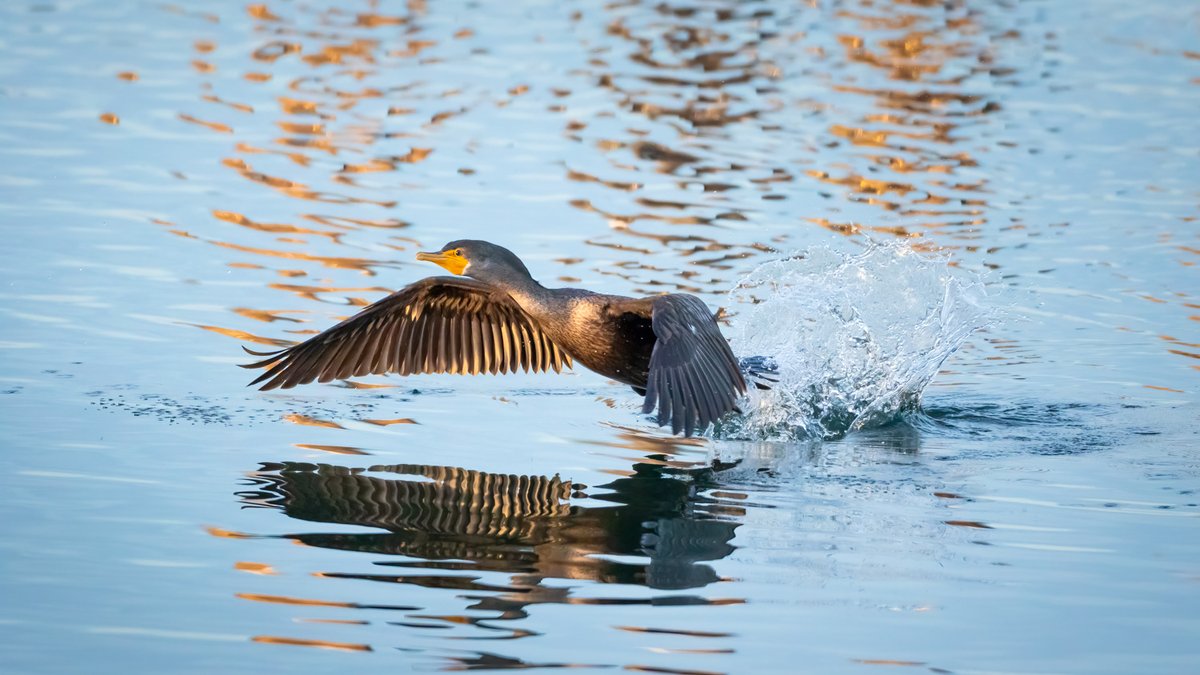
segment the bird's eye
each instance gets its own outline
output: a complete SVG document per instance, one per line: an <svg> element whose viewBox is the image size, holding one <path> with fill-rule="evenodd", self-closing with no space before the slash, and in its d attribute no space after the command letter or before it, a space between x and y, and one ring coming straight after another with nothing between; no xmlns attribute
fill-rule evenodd
<svg viewBox="0 0 1200 675"><path fill-rule="evenodd" d="M463 256L463 250L460 248L454 251L454 255L461 257Z"/></svg>

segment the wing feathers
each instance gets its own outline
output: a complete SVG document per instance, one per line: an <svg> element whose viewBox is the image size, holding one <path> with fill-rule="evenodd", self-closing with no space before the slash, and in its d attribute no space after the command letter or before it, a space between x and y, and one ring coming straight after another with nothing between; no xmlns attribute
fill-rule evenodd
<svg viewBox="0 0 1200 675"><path fill-rule="evenodd" d="M297 345L274 352L245 351L263 358L244 367L268 369L250 384L262 384L262 389L288 388L318 380L322 382L369 374L457 373L466 374L556 370L571 366L571 358L552 341L510 297L470 278L436 277L419 281L363 309L358 314Z"/></svg>
<svg viewBox="0 0 1200 675"><path fill-rule="evenodd" d="M643 412L648 413L658 406L657 422L661 425L670 425L673 433L691 435L697 429L703 429L736 408L737 397L745 393L746 385L736 360L703 302L693 296L679 294L656 297L652 306L652 328L656 338L651 356Z"/></svg>

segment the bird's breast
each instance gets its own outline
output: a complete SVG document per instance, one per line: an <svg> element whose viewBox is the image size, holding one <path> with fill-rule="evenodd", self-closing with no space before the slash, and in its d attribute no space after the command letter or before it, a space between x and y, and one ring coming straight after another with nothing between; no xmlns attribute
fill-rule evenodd
<svg viewBox="0 0 1200 675"><path fill-rule="evenodd" d="M607 302L594 300L575 303L566 314L560 344L581 364L597 373L627 384L643 386L646 381L650 355L653 347L654 337L648 320L614 311Z"/></svg>

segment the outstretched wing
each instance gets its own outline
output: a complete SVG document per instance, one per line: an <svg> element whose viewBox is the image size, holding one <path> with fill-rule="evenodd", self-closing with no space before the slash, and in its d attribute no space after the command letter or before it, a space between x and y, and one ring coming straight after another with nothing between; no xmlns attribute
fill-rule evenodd
<svg viewBox="0 0 1200 675"><path fill-rule="evenodd" d="M433 277L420 280L366 307L356 315L299 344L274 352L247 352L268 358L242 366L248 368L270 368L250 384L266 383L260 389L289 388L316 380L321 382L373 374L455 373L466 374L561 370L572 365L571 360L508 295L469 278Z"/></svg>
<svg viewBox="0 0 1200 675"><path fill-rule="evenodd" d="M670 424L674 433L684 432L688 437L698 428L702 429L736 407L736 399L746 391L746 385L736 359L704 303L694 296L678 294L661 296L654 299L652 307L652 328L656 338L651 357L643 413L648 413L658 406L658 425Z"/></svg>

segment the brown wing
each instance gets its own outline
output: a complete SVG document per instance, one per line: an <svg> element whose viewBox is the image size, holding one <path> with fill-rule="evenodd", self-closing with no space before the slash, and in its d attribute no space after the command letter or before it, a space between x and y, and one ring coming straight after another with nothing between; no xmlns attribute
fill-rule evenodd
<svg viewBox="0 0 1200 675"><path fill-rule="evenodd" d="M269 369L249 384L265 383L260 389L289 388L316 380L321 382L373 374L457 373L466 374L561 370L572 365L569 355L547 337L534 321L506 294L469 278L434 277L418 281L364 308L361 312L304 342L276 352L247 352L269 358L242 367Z"/></svg>
<svg viewBox="0 0 1200 675"><path fill-rule="evenodd" d="M746 391L746 385L737 361L704 303L694 296L679 294L661 296L654 299L652 310L652 326L656 339L651 356L643 413L648 413L658 406L658 425L670 424L674 433L684 432L689 437L697 428L703 429L726 413L736 409L736 399Z"/></svg>

